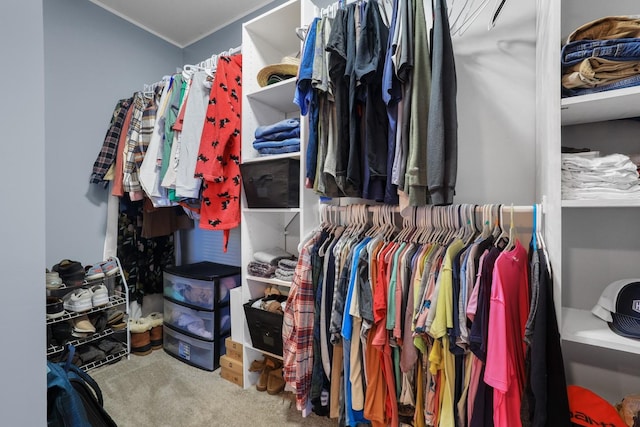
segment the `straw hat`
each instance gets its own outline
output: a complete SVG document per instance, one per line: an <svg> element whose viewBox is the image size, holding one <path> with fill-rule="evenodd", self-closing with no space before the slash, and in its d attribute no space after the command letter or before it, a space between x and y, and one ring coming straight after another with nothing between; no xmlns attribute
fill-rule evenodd
<svg viewBox="0 0 640 427"><path fill-rule="evenodd" d="M260 70L257 75L258 84L262 87L268 86L270 76L277 75L283 77L283 79L294 77L297 75L300 63L300 59L295 57L285 56L280 63L268 65Z"/></svg>

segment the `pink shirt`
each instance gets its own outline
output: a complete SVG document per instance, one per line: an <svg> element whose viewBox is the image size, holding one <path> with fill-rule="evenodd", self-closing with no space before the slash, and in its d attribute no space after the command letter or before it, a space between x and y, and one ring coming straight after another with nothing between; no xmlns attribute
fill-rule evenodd
<svg viewBox="0 0 640 427"><path fill-rule="evenodd" d="M522 391L525 383L525 354L524 331L529 309L528 295L529 295L527 252L518 240L513 250L501 253L497 259L493 273L489 318L489 336L484 381L494 388L494 427L521 427L520 411Z"/></svg>

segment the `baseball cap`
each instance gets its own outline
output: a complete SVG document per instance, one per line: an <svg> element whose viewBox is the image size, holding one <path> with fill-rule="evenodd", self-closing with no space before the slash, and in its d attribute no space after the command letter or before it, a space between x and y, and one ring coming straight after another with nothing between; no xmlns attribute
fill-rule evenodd
<svg viewBox="0 0 640 427"><path fill-rule="evenodd" d="M595 425L599 426L618 427L625 427L627 426L617 411L615 407L601 397L590 390L576 385L568 385L567 392L571 417L571 425L575 427L591 427Z"/></svg>
<svg viewBox="0 0 640 427"><path fill-rule="evenodd" d="M640 279L622 279L609 284L602 293L597 303L592 309L592 313L607 322L611 330L617 334L626 337L640 339Z"/></svg>

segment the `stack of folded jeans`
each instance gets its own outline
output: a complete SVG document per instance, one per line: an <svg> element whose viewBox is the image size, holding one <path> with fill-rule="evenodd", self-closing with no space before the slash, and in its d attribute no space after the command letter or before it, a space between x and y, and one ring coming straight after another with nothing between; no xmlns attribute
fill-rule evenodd
<svg viewBox="0 0 640 427"><path fill-rule="evenodd" d="M255 139L252 146L258 151L260 155L267 155L280 154L300 151L300 122L298 118L285 119L271 125L259 126L255 132Z"/></svg>
<svg viewBox="0 0 640 427"><path fill-rule="evenodd" d="M581 95L640 85L640 18L632 16L611 16L599 19L580 26L570 35L562 49L561 57L562 75L562 97Z"/></svg>
<svg viewBox="0 0 640 427"><path fill-rule="evenodd" d="M561 169L561 180L562 198L568 200L615 199L640 199L640 180L637 167L628 156L621 154L613 154L600 157L598 151L588 153L562 154Z"/></svg>

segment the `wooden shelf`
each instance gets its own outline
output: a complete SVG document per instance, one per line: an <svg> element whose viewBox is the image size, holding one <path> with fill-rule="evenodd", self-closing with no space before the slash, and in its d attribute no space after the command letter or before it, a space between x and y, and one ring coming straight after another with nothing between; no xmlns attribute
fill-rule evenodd
<svg viewBox="0 0 640 427"><path fill-rule="evenodd" d="M247 280L269 284L286 287L291 287L292 283L287 281L285 281L275 278L264 278L255 276L247 275Z"/></svg>
<svg viewBox="0 0 640 427"><path fill-rule="evenodd" d="M640 199L598 199L594 200L562 200L562 207L571 208L601 208L616 207L614 208L623 207L640 207Z"/></svg>
<svg viewBox="0 0 640 427"><path fill-rule="evenodd" d="M564 307L562 311L562 340L573 342L637 354L640 354L640 340L623 337L614 333L609 327L606 322L595 316L590 311Z"/></svg>
<svg viewBox="0 0 640 427"><path fill-rule="evenodd" d="M597 93L565 98L561 99L561 122L563 126L596 122L636 117L640 116L640 86L625 88Z"/></svg>

